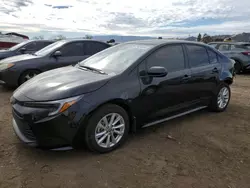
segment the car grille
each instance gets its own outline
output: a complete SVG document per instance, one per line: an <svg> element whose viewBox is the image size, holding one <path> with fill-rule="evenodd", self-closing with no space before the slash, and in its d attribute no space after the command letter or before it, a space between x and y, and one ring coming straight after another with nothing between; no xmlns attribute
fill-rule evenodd
<svg viewBox="0 0 250 188"><path fill-rule="evenodd" d="M30 126L27 122L22 121L20 115L17 111L13 109L13 112L14 118L21 133L28 139L33 141L34 140L35 142L36 138Z"/></svg>

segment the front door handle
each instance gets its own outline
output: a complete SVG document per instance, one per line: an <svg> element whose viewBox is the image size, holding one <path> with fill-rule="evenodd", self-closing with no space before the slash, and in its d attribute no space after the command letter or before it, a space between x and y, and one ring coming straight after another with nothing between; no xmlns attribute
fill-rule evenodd
<svg viewBox="0 0 250 188"><path fill-rule="evenodd" d="M220 71L215 67L212 71L212 73L218 73Z"/></svg>
<svg viewBox="0 0 250 188"><path fill-rule="evenodd" d="M184 75L182 79L183 80L187 80L191 78L191 75Z"/></svg>

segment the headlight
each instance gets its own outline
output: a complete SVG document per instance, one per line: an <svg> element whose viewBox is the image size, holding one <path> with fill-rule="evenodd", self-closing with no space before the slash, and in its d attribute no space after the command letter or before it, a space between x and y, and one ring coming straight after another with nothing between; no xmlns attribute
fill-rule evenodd
<svg viewBox="0 0 250 188"><path fill-rule="evenodd" d="M0 70L4 70L12 67L13 66L15 65L11 63L10 64L4 63L2 64L0 64Z"/></svg>
<svg viewBox="0 0 250 188"><path fill-rule="evenodd" d="M76 96L78 97L74 97L60 100L47 102L23 102L23 106L34 108L44 108L49 110L50 111L48 115L48 116L52 116L63 112L67 110L70 107L82 98L82 96Z"/></svg>

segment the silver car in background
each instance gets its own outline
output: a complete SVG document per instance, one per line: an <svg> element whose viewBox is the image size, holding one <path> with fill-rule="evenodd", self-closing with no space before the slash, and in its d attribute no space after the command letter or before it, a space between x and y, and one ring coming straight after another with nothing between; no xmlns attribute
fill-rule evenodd
<svg viewBox="0 0 250 188"><path fill-rule="evenodd" d="M234 60L235 60L235 71L237 74L241 72L249 71L250 69L250 43L236 42L212 42L208 44L211 46L212 46L228 57Z"/></svg>

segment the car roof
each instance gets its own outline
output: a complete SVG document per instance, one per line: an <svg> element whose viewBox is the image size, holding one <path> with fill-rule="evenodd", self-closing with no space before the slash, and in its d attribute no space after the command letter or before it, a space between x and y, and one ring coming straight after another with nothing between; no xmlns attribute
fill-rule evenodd
<svg viewBox="0 0 250 188"><path fill-rule="evenodd" d="M244 44L241 42L209 42L211 43L207 43L210 44ZM247 42L246 43L247 45Z"/></svg>
<svg viewBox="0 0 250 188"><path fill-rule="evenodd" d="M98 40L88 39L65 39L61 40L57 40L54 42L63 41L66 43L71 42L77 42L92 41L97 42L109 45L108 43Z"/></svg>
<svg viewBox="0 0 250 188"><path fill-rule="evenodd" d="M42 40L38 39L37 40L35 39L31 39L27 41L32 42L40 41L39 42L41 41L42 42L56 42L53 40L41 39Z"/></svg>
<svg viewBox="0 0 250 188"><path fill-rule="evenodd" d="M184 40L176 40L160 39L152 39L148 40L149 39L145 40L139 40L126 42L123 44L127 43L134 44L142 44L155 46L167 44L184 44L182 43L191 44L198 44L206 46L206 44L201 42L195 42Z"/></svg>

